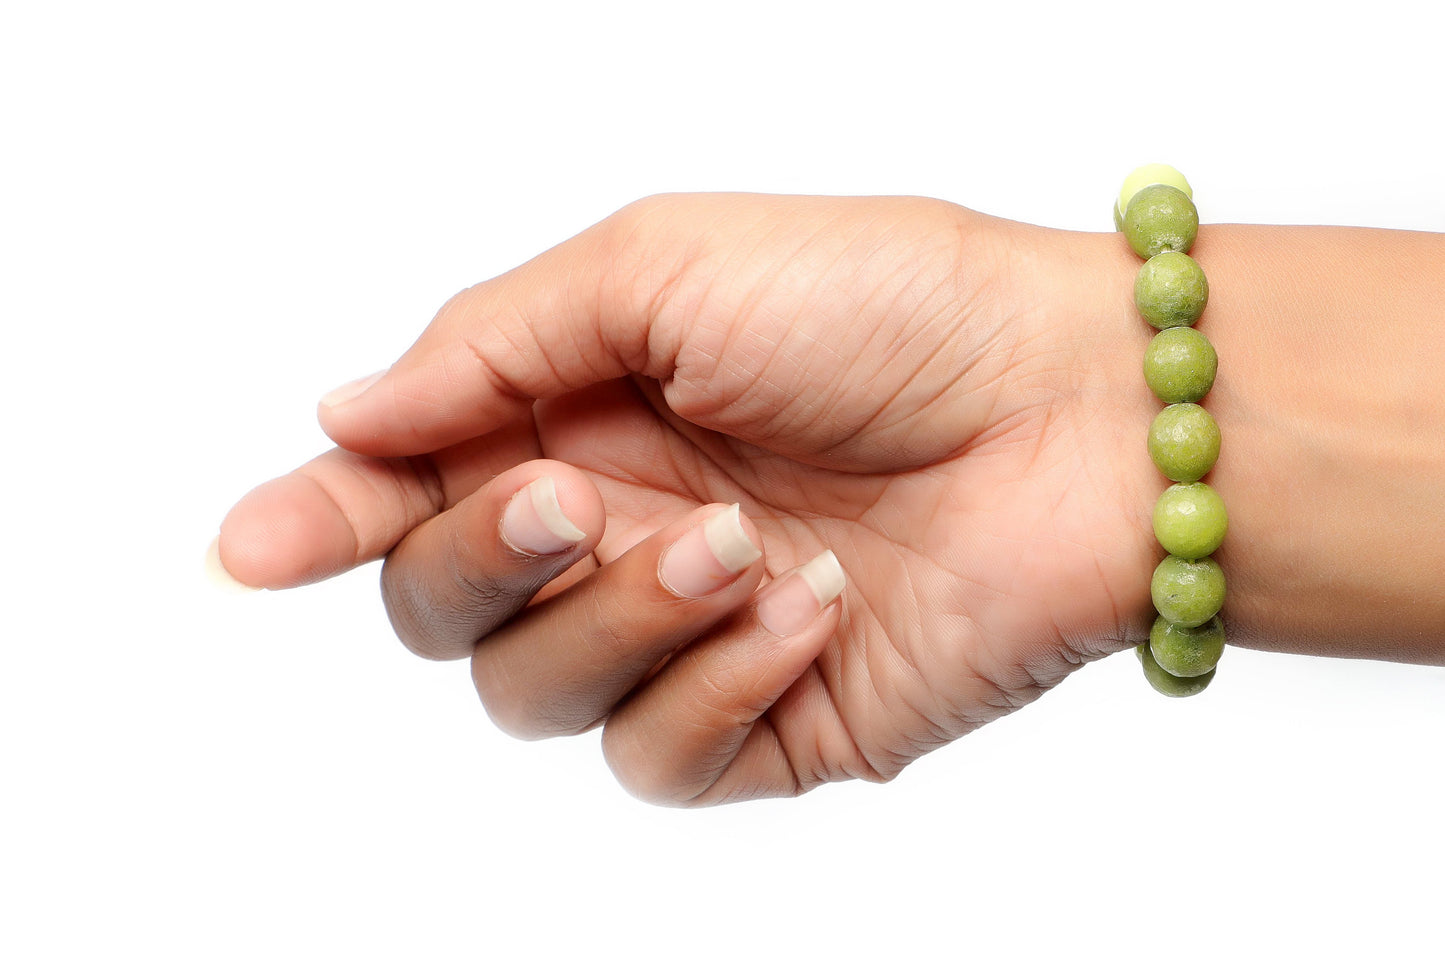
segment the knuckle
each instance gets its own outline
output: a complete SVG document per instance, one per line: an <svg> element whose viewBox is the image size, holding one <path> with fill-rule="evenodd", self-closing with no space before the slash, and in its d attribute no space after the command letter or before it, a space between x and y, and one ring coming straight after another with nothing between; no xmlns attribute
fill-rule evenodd
<svg viewBox="0 0 1445 963"><path fill-rule="evenodd" d="M605 262L604 275L616 286L625 290L642 273L652 257L659 225L665 220L671 201L666 195L654 195L628 204L598 225L598 252Z"/></svg>
<svg viewBox="0 0 1445 963"><path fill-rule="evenodd" d="M617 316L632 319L630 324L608 326L609 347L632 368L647 373L664 373L675 356L688 311L679 307L688 300L690 270L705 235L694 222L695 205L684 195L655 195L629 204L599 225L598 259L599 303L613 305Z"/></svg>
<svg viewBox="0 0 1445 963"><path fill-rule="evenodd" d="M635 619L636 602L619 594L600 591L597 585L588 582L588 589L582 599L585 603L585 616L581 623L588 626L587 643L596 653L596 664L608 666L625 666L637 658L638 641L632 626Z"/></svg>
<svg viewBox="0 0 1445 963"><path fill-rule="evenodd" d="M684 195L663 192L644 196L625 205L613 214L604 222L617 227L644 227L654 222L656 218L675 208L682 202Z"/></svg>
<svg viewBox="0 0 1445 963"><path fill-rule="evenodd" d="M533 722L522 701L516 697L516 687L510 685L504 666L496 658L485 658L479 653L472 659L472 675L474 687L483 706L492 722L503 732L515 738L524 739L538 738Z"/></svg>
<svg viewBox="0 0 1445 963"><path fill-rule="evenodd" d="M635 798L655 806L682 807L692 804L696 796L685 788L674 773L640 734L636 725L610 722L603 729L601 745L605 761L622 788Z"/></svg>
<svg viewBox="0 0 1445 963"><path fill-rule="evenodd" d="M692 712L699 724L715 728L739 729L750 726L772 701L759 693L758 677L762 668L743 657L707 660L693 656L689 659L695 679L695 690L692 697Z"/></svg>
<svg viewBox="0 0 1445 963"><path fill-rule="evenodd" d="M409 650L422 657L435 660L455 659L470 654L475 643L517 613L554 573L555 565L504 576L486 571L488 562L477 555L456 529L424 564L418 562L416 551L407 556L405 549L388 555L381 572L381 589L385 610L398 637Z"/></svg>
<svg viewBox="0 0 1445 963"><path fill-rule="evenodd" d="M381 577L381 592L385 611L395 634L408 650L425 659L440 661L456 658L458 654L436 635L429 615L432 607L422 599L422 590L415 580L405 575L403 570L389 557L383 565Z"/></svg>
<svg viewBox="0 0 1445 963"><path fill-rule="evenodd" d="M489 287L486 282L479 282L457 292L448 298L436 312L432 323L437 323L454 325L475 313L478 304L485 296Z"/></svg>
<svg viewBox="0 0 1445 963"><path fill-rule="evenodd" d="M575 695L559 689L524 684L510 674L504 661L480 651L473 657L472 666L473 683L479 698L491 721L504 733L514 738L530 741L580 734L594 728L601 720Z"/></svg>

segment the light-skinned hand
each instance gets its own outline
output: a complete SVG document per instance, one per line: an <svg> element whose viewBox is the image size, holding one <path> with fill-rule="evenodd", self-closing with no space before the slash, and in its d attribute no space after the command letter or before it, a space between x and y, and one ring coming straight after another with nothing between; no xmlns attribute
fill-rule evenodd
<svg viewBox="0 0 1445 963"><path fill-rule="evenodd" d="M340 447L249 494L225 519L219 550L226 569L246 584L280 589L315 581L384 556L382 591L400 639L429 658L471 657L478 693L499 726L528 739L604 726L602 748L622 784L645 800L688 805L797 793L834 779L889 779L916 757L1031 701L1085 661L1124 647L1148 630L1148 574L1156 557L1148 517L1157 480L1140 441L1154 408L1137 367L1150 331L1129 313L1130 255L1113 237L1050 231L986 217L938 200L703 195L653 198L637 203L521 267L454 296L408 352L385 373L336 389L320 405L321 425Z"/></svg>

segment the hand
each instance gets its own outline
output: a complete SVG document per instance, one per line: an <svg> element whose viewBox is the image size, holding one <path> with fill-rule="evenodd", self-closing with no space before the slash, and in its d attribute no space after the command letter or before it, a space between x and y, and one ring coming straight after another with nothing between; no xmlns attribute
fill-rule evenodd
<svg viewBox="0 0 1445 963"><path fill-rule="evenodd" d="M1131 314L1129 254L1109 236L1071 235L1004 222L933 200L702 196L654 198L634 205L514 271L457 295L386 375L338 389L320 407L321 424L341 448L250 494L227 518L220 547L226 567L245 583L281 588L328 576L392 551L382 580L395 625L411 647L435 657L471 654L482 699L506 729L527 737L577 731L605 721L604 749L623 782L647 799L693 803L799 792L831 779L889 779L917 756L1029 702L1085 661L1127 646L1148 627L1147 582L1155 551L1147 517L1155 478L1139 440L1153 407L1136 365L1149 335ZM741 502L748 537L768 553L708 598L680 600L656 578L667 548L730 502ZM761 629L748 599L763 576L801 566L831 548L851 579L844 595L791 639ZM517 492L542 475L552 478L561 511L585 535L569 546L519 554L492 537Z"/></svg>

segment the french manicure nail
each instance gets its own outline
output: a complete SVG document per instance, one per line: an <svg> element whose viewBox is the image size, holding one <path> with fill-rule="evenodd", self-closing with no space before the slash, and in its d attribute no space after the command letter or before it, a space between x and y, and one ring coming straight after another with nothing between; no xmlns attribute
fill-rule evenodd
<svg viewBox="0 0 1445 963"><path fill-rule="evenodd" d="M237 579L227 571L220 557L219 550L219 535L211 541L206 552L204 562L204 570L209 580L219 589L233 593L248 593L260 591L259 588L247 585Z"/></svg>
<svg viewBox="0 0 1445 963"><path fill-rule="evenodd" d="M658 572L664 585L677 595L687 598L700 598L719 590L760 557L763 553L749 538L741 523L740 505L734 504L710 517L706 521L683 534L665 553Z"/></svg>
<svg viewBox="0 0 1445 963"><path fill-rule="evenodd" d="M334 389L323 396L320 401L321 405L330 408L335 408L359 397L375 384L386 374L388 370L382 370L368 376L349 382Z"/></svg>
<svg viewBox="0 0 1445 963"><path fill-rule="evenodd" d="M514 495L505 507L501 523L502 539L513 548L527 555L545 555L558 553L574 546L587 535L565 515L558 499L555 483L551 477L543 476L530 483Z"/></svg>
<svg viewBox="0 0 1445 963"><path fill-rule="evenodd" d="M826 551L767 586L757 605L757 617L764 627L778 636L786 636L796 633L807 625L842 592L846 581L842 568L832 551Z"/></svg>

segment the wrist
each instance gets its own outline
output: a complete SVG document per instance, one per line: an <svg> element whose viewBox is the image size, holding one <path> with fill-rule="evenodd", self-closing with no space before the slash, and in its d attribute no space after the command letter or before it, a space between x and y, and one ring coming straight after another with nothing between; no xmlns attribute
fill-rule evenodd
<svg viewBox="0 0 1445 963"><path fill-rule="evenodd" d="M1445 235L1360 229L1205 224L1192 251L1211 281L1210 302L1196 326L1220 355L1218 379L1202 403L1215 416L1225 437L1219 460L1206 479L1230 508L1229 534L1215 556L1227 574L1229 589L1223 612L1231 644L1309 654L1445 663L1445 511L1434 491L1445 474L1445 392L1439 392L1445 357L1435 290L1445 273ZM1102 587L1116 613L1116 625L1090 624L1065 641L1087 659L1145 639L1153 619L1149 574L1162 555L1152 532L1151 507L1166 483L1148 457L1144 434L1160 403L1145 385L1140 360L1154 331L1140 321L1132 296L1139 261L1119 235L1075 233L1002 222L1010 263L999 285L1034 296L1021 315L1028 335L1045 343L1059 405L1081 426L1085 478L1111 491L1117 522L1098 546Z"/></svg>
<svg viewBox="0 0 1445 963"><path fill-rule="evenodd" d="M1445 595L1438 582L1445 565L1445 520L1431 481L1445 475L1445 396L1426 387L1438 384L1445 367L1445 347L1428 333L1438 327L1431 291L1445 267L1445 240L1436 235L1354 229L1215 225L1202 229L1194 254L1211 278L1211 302L1198 326L1218 350L1221 372L1207 403L1225 432L1225 446L1210 481L1230 506L1230 534L1216 556L1230 577L1230 592L1224 611L1232 643L1281 651L1437 663L1445 661Z"/></svg>
<svg viewBox="0 0 1445 963"><path fill-rule="evenodd" d="M1445 235L1366 229L1205 224L1192 251L1211 281L1210 302L1196 326L1219 352L1219 377L1203 402L1222 428L1224 442L1216 468L1205 478L1229 506L1229 534L1215 556L1227 574L1229 589L1223 612L1231 644L1288 652L1445 664L1445 507L1436 492L1445 473L1445 391L1439 391L1445 362L1437 288L1445 274ZM1125 647L1145 637L1153 617L1148 591L1149 573L1162 555L1151 532L1150 509L1165 484L1145 451L1145 430L1160 404L1145 386L1139 359L1153 333L1139 318L1131 294L1138 261L1118 234L1084 234L1023 227L1046 269L1029 277L1050 293L1043 304L1051 330L1070 332L1077 400L1097 423L1089 459L1109 458L1122 522L1110 555L1119 560L1107 589L1120 616L1112 645L1079 647L1088 655Z"/></svg>

